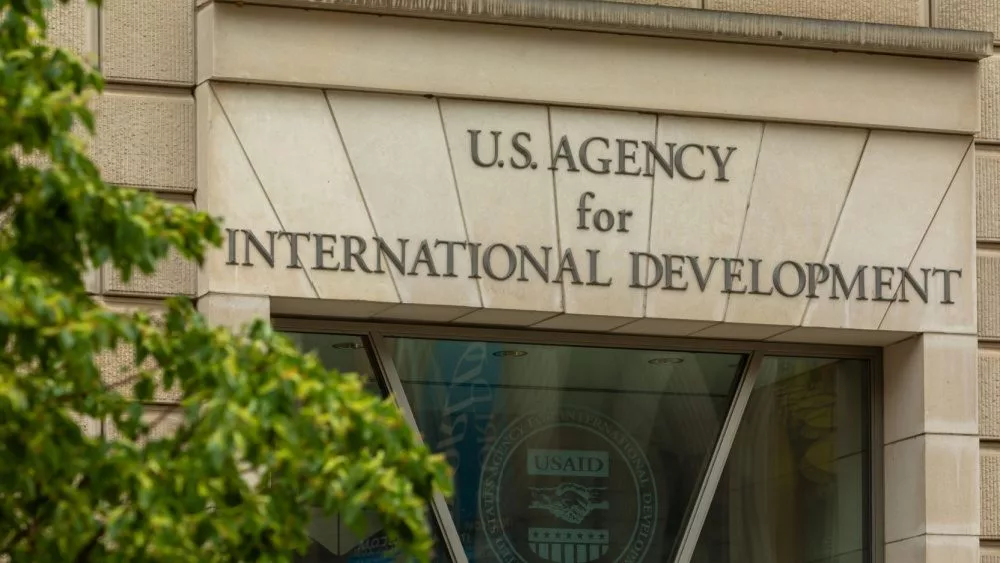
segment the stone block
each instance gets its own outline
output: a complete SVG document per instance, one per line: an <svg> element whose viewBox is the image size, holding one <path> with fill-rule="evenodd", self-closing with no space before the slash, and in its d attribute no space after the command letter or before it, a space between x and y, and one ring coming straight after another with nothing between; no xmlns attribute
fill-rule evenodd
<svg viewBox="0 0 1000 563"><path fill-rule="evenodd" d="M270 316L270 300L267 296L208 294L198 299L197 308L210 324L237 329L259 318L267 320Z"/></svg>
<svg viewBox="0 0 1000 563"><path fill-rule="evenodd" d="M996 0L934 0L930 1L931 9L931 25L938 28L972 30L993 32L995 36L1000 36L1000 3Z"/></svg>
<svg viewBox="0 0 1000 563"><path fill-rule="evenodd" d="M974 160L970 145L967 151L909 264L910 272L928 272L928 281L925 286L928 297L927 303L914 303L922 298L911 291L904 295L905 286L896 287L895 302L890 303L879 325L880 330L970 334L976 332L976 280L973 274L975 261L974 174ZM939 275L930 274L936 267L957 270L947 274L948 280Z"/></svg>
<svg viewBox="0 0 1000 563"><path fill-rule="evenodd" d="M195 110L194 99L185 93L180 95L124 91L109 91L97 100L95 111L97 123L94 145L94 161L101 169L104 179L111 183L170 192L193 192L195 185Z"/></svg>
<svg viewBox="0 0 1000 563"><path fill-rule="evenodd" d="M102 291L101 270L99 269L88 268L84 273L83 278L85 288L88 294L98 294Z"/></svg>
<svg viewBox="0 0 1000 563"><path fill-rule="evenodd" d="M96 437L101 436L103 429L102 421L88 416L81 415L77 413L72 416L80 426L84 434L89 437Z"/></svg>
<svg viewBox="0 0 1000 563"><path fill-rule="evenodd" d="M980 74L979 86L980 90L980 97L981 125L979 138L986 141L1000 141L1000 55L995 55L979 62Z"/></svg>
<svg viewBox="0 0 1000 563"><path fill-rule="evenodd" d="M980 349L978 359L979 399L979 431L982 439L1000 439L1000 351L987 349Z"/></svg>
<svg viewBox="0 0 1000 563"><path fill-rule="evenodd" d="M887 445L885 451L885 540L890 543L925 534L964 535L979 535L980 526L979 463L979 445L976 436L929 435L925 434Z"/></svg>
<svg viewBox="0 0 1000 563"><path fill-rule="evenodd" d="M175 295L194 295L196 290L197 272L197 264L184 259L175 251L171 251L157 266L155 271L151 274L147 275L139 273L135 274L126 282L120 274L109 266L105 264L103 273L104 285L104 294L115 295L149 296L164 297Z"/></svg>
<svg viewBox="0 0 1000 563"><path fill-rule="evenodd" d="M107 352L97 357L96 361L102 373L102 377L106 385L113 388L124 396L132 397L131 391L139 367L136 366L134 349L128 346L121 346L116 350ZM112 300L105 303L106 308L121 314L129 314L140 311L150 315L156 321L162 316L163 310L162 303L151 300ZM159 385L155 391L152 400L159 403L174 403L180 400L181 396L179 388L175 385L169 389L164 389ZM157 370L157 365L154 359L149 358L142 364L141 369L146 370Z"/></svg>
<svg viewBox="0 0 1000 563"><path fill-rule="evenodd" d="M992 340L1000 339L1000 252L985 250L979 250L977 254L977 272L978 330L980 338Z"/></svg>
<svg viewBox="0 0 1000 563"><path fill-rule="evenodd" d="M976 366L977 340L974 336L935 334L925 334L886 348L884 358L884 441L890 443L925 433L976 435L978 430L977 405L978 380Z"/></svg>
<svg viewBox="0 0 1000 563"><path fill-rule="evenodd" d="M511 233L517 233L515 243L525 245L545 264L549 263L548 253L538 249L548 247L554 255L551 260L557 263L560 246L552 172L544 166L527 167L509 150L492 151L492 131L508 131L500 143L506 145L508 136L517 131L522 141L549 138L549 115L546 107L523 104L505 104L441 99L439 105L465 224L471 240L513 242ZM559 284L541 284L534 282L540 276L528 266L527 271L521 270L516 279L534 280L527 283L514 283L499 281L486 277L478 281L482 294L483 306L489 309L516 309L549 312L561 311L562 304L562 289ZM471 131L477 131L478 158L483 157L490 163L494 154L498 164L502 162L508 166L479 167L471 157Z"/></svg>
<svg viewBox="0 0 1000 563"><path fill-rule="evenodd" d="M92 63L96 62L96 38L97 34L96 21L96 10L87 2L75 0L67 3L57 2L48 14L48 38L56 46L70 50Z"/></svg>
<svg viewBox="0 0 1000 563"><path fill-rule="evenodd" d="M327 97L356 176L358 186L369 211L373 229L387 241L411 238L414 253L424 240L431 246L437 241L468 241L468 231L464 219L437 101L420 97L338 92L328 92ZM451 305L465 307L482 307L481 293L475 280L465 273L461 261L456 261L456 272L449 271L447 266L431 269L427 264L417 265L415 260L405 276L390 267L386 268L391 275L403 303ZM419 271L422 275L410 275Z"/></svg>
<svg viewBox="0 0 1000 563"><path fill-rule="evenodd" d="M104 0L101 15L101 55L102 71L107 79L170 84L194 84L194 9L190 0L157 0L153 2L138 2L134 0Z"/></svg>
<svg viewBox="0 0 1000 563"><path fill-rule="evenodd" d="M876 2L869 0L842 0L838 1L814 0L706 0L704 8L713 10L743 12L823 19L858 21L863 22L918 26L927 25L928 21L927 4L926 0L889 0Z"/></svg>
<svg viewBox="0 0 1000 563"><path fill-rule="evenodd" d="M990 150L976 149L976 179L977 191L976 214L976 231L978 239L988 241L1000 241L1000 152Z"/></svg>
<svg viewBox="0 0 1000 563"><path fill-rule="evenodd" d="M794 49L585 32L449 23L419 18L378 17L369 15L216 3L198 12L198 82L211 79L241 82L284 83L347 89L407 93L419 92L451 97L518 101L755 119L973 133L979 126L976 85L979 73L976 63L838 52L818 49ZM814 0L811 4L820 7L849 5L881 11L899 2L839 1ZM531 52L545 55L525 58L511 65L511 52ZM746 32L774 33L763 24ZM906 0L905 6L923 6L927 0ZM897 17L881 19L914 20L921 18ZM899 103L904 91L906 104Z"/></svg>
<svg viewBox="0 0 1000 563"><path fill-rule="evenodd" d="M976 536L921 535L886 545L885 558L886 563L975 563L979 558L979 540Z"/></svg>
<svg viewBox="0 0 1000 563"><path fill-rule="evenodd" d="M981 458L981 496L982 510L981 533L984 538L993 539L1000 539L1000 451L983 449Z"/></svg>
<svg viewBox="0 0 1000 563"><path fill-rule="evenodd" d="M701 6L702 0L606 0L611 2L644 5L670 6L675 7L700 8Z"/></svg>

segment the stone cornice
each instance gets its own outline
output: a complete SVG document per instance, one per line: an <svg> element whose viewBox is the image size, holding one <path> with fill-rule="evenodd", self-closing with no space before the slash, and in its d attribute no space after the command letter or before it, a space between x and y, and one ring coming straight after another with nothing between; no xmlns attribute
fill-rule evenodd
<svg viewBox="0 0 1000 563"><path fill-rule="evenodd" d="M594 0L214 0L227 2L353 12L559 29L583 30L608 33L744 43L973 61L990 56L993 50L992 33L811 19L605 2ZM199 0L200 5L213 0Z"/></svg>

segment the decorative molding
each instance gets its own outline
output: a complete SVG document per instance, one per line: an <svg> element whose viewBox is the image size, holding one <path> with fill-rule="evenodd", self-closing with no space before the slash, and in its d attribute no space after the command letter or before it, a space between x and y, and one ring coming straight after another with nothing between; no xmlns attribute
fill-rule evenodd
<svg viewBox="0 0 1000 563"><path fill-rule="evenodd" d="M813 19L607 2L596 0L213 0L223 2L363 13L611 33L848 51L960 60L981 60L993 53L993 33Z"/></svg>

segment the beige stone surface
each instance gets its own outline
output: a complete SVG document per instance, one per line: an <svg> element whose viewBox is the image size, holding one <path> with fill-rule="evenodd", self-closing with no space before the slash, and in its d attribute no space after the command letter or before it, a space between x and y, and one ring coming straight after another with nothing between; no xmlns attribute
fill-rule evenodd
<svg viewBox="0 0 1000 563"><path fill-rule="evenodd" d="M97 437L102 435L103 431L103 424L101 420L90 417L77 414L75 414L71 417L79 424L84 435L90 437Z"/></svg>
<svg viewBox="0 0 1000 563"><path fill-rule="evenodd" d="M107 352L96 358L96 362L101 371L105 384L125 396L130 397L139 369L157 371L157 362L150 357L137 367L135 352L131 346L120 346L116 350ZM111 299L104 302L107 308L120 314L144 313L156 320L162 318L165 309L161 301L145 299ZM169 389L165 389L159 383L154 390L153 401L160 403L173 403L180 400L181 394L179 387L173 386Z"/></svg>
<svg viewBox="0 0 1000 563"><path fill-rule="evenodd" d="M675 173L673 179L662 173L655 177L649 250L652 255L675 254L700 257L700 268L706 273L706 285L704 291L698 286L690 262L686 260L682 267L683 277L689 281L688 289L683 291L664 289L665 281L647 290L645 317L721 321L725 313L727 297L723 292L722 263L711 263L711 257L732 257L737 255L759 150L763 124L750 122L742 123L703 119L661 116L658 123L658 143L677 141L719 146L721 151L728 151L728 147L737 147L730 157L726 167L727 182L716 182L712 180L690 181ZM713 275L707 275L711 269L719 270Z"/></svg>
<svg viewBox="0 0 1000 563"><path fill-rule="evenodd" d="M294 232L360 236L369 241L377 234L363 196L355 180L351 164L339 135L326 99L321 91L289 88L257 87L217 84L213 89L259 182L258 187L283 229ZM322 299L355 299L390 302L399 300L391 275L315 269L317 246L340 248L340 244L327 238L308 236L298 243L298 264ZM230 184L209 186L219 195L228 194L218 211L225 213L227 202L253 187ZM292 263L288 238L276 243L288 257L274 267L285 268ZM254 223L239 223L227 218L227 227L259 230ZM335 256L324 258L331 269L344 260L339 250ZM408 233L414 238L420 233Z"/></svg>
<svg viewBox="0 0 1000 563"><path fill-rule="evenodd" d="M96 9L87 2L79 1L74 1L63 3L58 1L48 14L48 39L57 46L68 49L79 55L92 64L96 62L97 22Z"/></svg>
<svg viewBox="0 0 1000 563"><path fill-rule="evenodd" d="M927 25L927 2L923 0L889 0L876 2L869 0L843 0L836 2L817 0L705 0L705 8L715 10L744 12L825 19L859 21L863 22L918 26Z"/></svg>
<svg viewBox="0 0 1000 563"><path fill-rule="evenodd" d="M85 289L89 294L99 294L102 290L102 285L101 270L98 268L88 268L85 272L83 278Z"/></svg>
<svg viewBox="0 0 1000 563"><path fill-rule="evenodd" d="M359 301L344 301L322 300L307 298L272 297L270 299L270 306L271 314L298 317L353 318L369 318L378 313L395 307L395 304Z"/></svg>
<svg viewBox="0 0 1000 563"><path fill-rule="evenodd" d="M183 258L175 251L171 251L157 266L154 272L148 275L137 272L126 282L119 272L106 264L103 269L104 293L114 295L157 296L168 296L180 294L187 295L194 295L196 291L197 264Z"/></svg>
<svg viewBox="0 0 1000 563"><path fill-rule="evenodd" d="M472 307L461 307L442 305L428 305L404 303L373 313L372 318L397 321L452 322L473 312Z"/></svg>
<svg viewBox="0 0 1000 563"><path fill-rule="evenodd" d="M979 563L979 538L971 535L921 535L888 544L885 551L885 563Z"/></svg>
<svg viewBox="0 0 1000 563"><path fill-rule="evenodd" d="M992 539L1000 538L1000 451L991 448L982 450L981 464L982 480L982 537Z"/></svg>
<svg viewBox="0 0 1000 563"><path fill-rule="evenodd" d="M909 264L918 250L930 224L970 145L969 140L963 137L882 131L872 131L826 255L825 262L838 264L887 265ZM874 329L880 326L889 302L872 300L870 296L868 301L850 300L815 300L807 306L803 324L810 326L840 327ZM940 264L935 267L961 268L966 265L953 258L946 264ZM899 197L899 186L906 186L908 196L903 203Z"/></svg>
<svg viewBox="0 0 1000 563"><path fill-rule="evenodd" d="M980 504L979 485L980 475L978 438L972 436L926 435L926 459L927 506L926 529L929 534L962 535L980 535Z"/></svg>
<svg viewBox="0 0 1000 563"><path fill-rule="evenodd" d="M194 79L194 9L190 0L157 0L153 2L141 2L133 0L104 0L101 12L101 55L102 71L107 79L170 84L192 84Z"/></svg>
<svg viewBox="0 0 1000 563"><path fill-rule="evenodd" d="M995 0L933 0L931 4L931 23L934 27L952 29L960 29L991 32L996 36L1000 35L1000 4Z"/></svg>
<svg viewBox="0 0 1000 563"><path fill-rule="evenodd" d="M609 2L626 3L630 4L649 5L671 6L676 7L701 8L702 0L604 0Z"/></svg>
<svg viewBox="0 0 1000 563"><path fill-rule="evenodd" d="M807 343L833 345L868 346L884 347L910 338L912 333L896 331L877 330L864 330L842 329L815 327L798 327L771 337L768 341L794 343Z"/></svg>
<svg viewBox="0 0 1000 563"><path fill-rule="evenodd" d="M898 289L895 295L898 300L890 303L878 328L889 330L916 330L930 332L958 332L973 334L976 330L976 304L975 247L973 157L970 151L965 157L922 239L909 268L914 273L926 271L932 273L935 268L959 269L958 278L950 274L947 288L942 275L928 275L927 291L929 303L924 303L919 295L909 290L904 303ZM951 304L945 301L946 291L950 292Z"/></svg>
<svg viewBox="0 0 1000 563"><path fill-rule="evenodd" d="M731 339L742 340L765 340L785 332L793 327L787 326L764 324L730 323L720 323L697 332L692 333L691 336L701 338Z"/></svg>
<svg viewBox="0 0 1000 563"><path fill-rule="evenodd" d="M343 317L446 322L720 338L875 345L893 344L917 330L973 334L973 178L968 136L874 131L866 143L864 130L540 106L257 85L214 84L198 87L198 208L223 217L227 246L210 252L195 293L264 295L295 300L322 298ZM906 303L829 300L830 284L820 288L823 300L771 294L756 307L740 301L754 296L724 293L723 257L762 258L765 275L781 260L816 261L851 267L881 265L962 269L950 290L955 304L924 303L910 292ZM617 168L617 139L737 148L726 165L726 181L718 181L709 150L687 152L686 164L713 173L698 181L657 169L655 176L602 173L597 159L586 172L578 152L584 139L594 139L592 158L610 157L609 167ZM633 251L700 257L703 290L688 258L684 265L685 292L631 287ZM515 263L507 281L489 279L481 260L498 241L493 263L507 278L504 250L522 245L541 258L548 247L550 280L558 272L561 252L572 248L580 283L564 272L563 284L545 283L528 263ZM354 259L354 272L315 268L317 232L340 237L328 240L330 267L344 260L347 235L366 243L367 274ZM481 130L479 157L492 153L492 131L499 131L504 168L473 163L470 130ZM457 252L450 266L438 241L479 242L478 279L472 278L470 251ZM565 135L580 171L571 173L564 158L554 175L548 168L552 152ZM538 167L517 169L520 158L510 141L519 130ZM374 236L405 252L402 276L386 253L376 253ZM251 229L266 248L274 237L273 265L248 244L241 229ZM616 226L601 233L592 221L605 208ZM436 265L416 261L421 242L426 240ZM105 285L120 293L137 292L106 276ZM600 249L597 272L592 275L588 249ZM286 231L302 234L294 257ZM940 280L931 277L931 299L941 299ZM582 227L579 222L580 195L589 191ZM321 315L310 307L295 301L296 314ZM910 196L903 202L898 195L903 185Z"/></svg>
<svg viewBox="0 0 1000 563"><path fill-rule="evenodd" d="M97 122L97 132L94 144L94 161L100 167L105 181L135 187L154 188L161 191L192 192L195 187L195 102L189 95L109 90L97 100L95 111Z"/></svg>
<svg viewBox="0 0 1000 563"><path fill-rule="evenodd" d="M534 325L534 328L553 330L580 331L590 331L601 332L612 331L627 324L631 320L625 317L583 315L567 315L565 314L547 319Z"/></svg>
<svg viewBox="0 0 1000 563"><path fill-rule="evenodd" d="M1000 55L995 55L981 61L979 65L980 69L980 95L981 127L978 138L989 141L1000 141Z"/></svg>
<svg viewBox="0 0 1000 563"><path fill-rule="evenodd" d="M446 141L436 101L423 98L342 92L327 92L328 97L356 177L369 211L374 228L385 240L412 239L415 246L425 239L432 246L436 240L467 241L468 234L456 188ZM438 264L439 276L433 277L428 266L411 266L407 272L418 271L423 275L392 274L402 302L477 307L482 306L481 292L474 280L469 279L470 267L466 261L456 261L454 277L448 277L446 269Z"/></svg>
<svg viewBox="0 0 1000 563"><path fill-rule="evenodd" d="M971 335L926 334L914 337L884 349L883 407L884 427L883 436L885 443L892 443L924 433L978 435L978 415L977 338Z"/></svg>
<svg viewBox="0 0 1000 563"><path fill-rule="evenodd" d="M630 251L644 251L650 247L650 205L653 187L653 180L649 177L614 174L597 174L570 170L567 161L560 160L554 175L559 246L562 251L571 249L579 270L578 278L566 273L561 279L565 298L564 311L570 314L595 316L643 317L643 292L629 287L631 272ZM653 140L656 134L656 117L648 115L552 107L550 111L552 134L552 154L557 154L557 148L564 136L573 148L581 147L585 139L599 137L608 139L611 148L606 149L600 144L586 154L606 155L614 152L614 139L630 139ZM609 231L601 232L594 221L601 209L608 209L616 223ZM585 213L581 224L578 210L583 193L592 193L584 206L593 210ZM625 221L626 232L621 232L620 211L633 212ZM578 156L576 165L585 170L584 157ZM600 170L599 162L589 162L595 169Z"/></svg>
<svg viewBox="0 0 1000 563"><path fill-rule="evenodd" d="M889 543L925 534L960 535L976 535L980 534L979 461L978 439L972 436L930 435L926 434L889 444L885 448L885 540Z"/></svg>
<svg viewBox="0 0 1000 563"><path fill-rule="evenodd" d="M977 190L976 217L977 239L987 241L1000 241L1000 152L991 149L987 146L977 146L976 151L975 169Z"/></svg>
<svg viewBox="0 0 1000 563"><path fill-rule="evenodd" d="M737 117L971 132L980 127L975 98L977 64L949 61L653 38L338 13L217 4L210 12L198 12L206 25L199 24L199 82L210 78L496 99ZM533 53L511 65L511 53ZM899 103L900 92L906 92L906 104Z"/></svg>
<svg viewBox="0 0 1000 563"><path fill-rule="evenodd" d="M980 415L979 424L980 436L985 439L1000 439L1000 350L988 349L980 349L978 357L979 396L980 405L979 410Z"/></svg>
<svg viewBox="0 0 1000 563"><path fill-rule="evenodd" d="M1000 251L980 249L977 254L978 332L981 338L989 340L1000 339Z"/></svg>
<svg viewBox="0 0 1000 563"><path fill-rule="evenodd" d="M203 85L197 91L200 118L198 136L201 149L198 161L200 189L197 193L197 205L199 209L217 216L223 216L230 228L248 228L265 238L260 242L266 247L269 243L266 232L282 230L281 224L269 202L240 144L209 86ZM278 268L268 269L259 256L250 250L250 263L256 262L256 266L235 266L226 264L228 258L226 247L207 251L198 289L199 295L211 292L314 298L318 295L305 269ZM275 264L290 264L289 245L275 243ZM244 244L237 244L237 261L245 265L247 250Z"/></svg>
<svg viewBox="0 0 1000 563"><path fill-rule="evenodd" d="M884 448L884 491L885 515L884 534L887 543L899 541L926 533L926 517L928 510L926 467L927 454L925 440L925 436L920 436L889 444Z"/></svg>
<svg viewBox="0 0 1000 563"><path fill-rule="evenodd" d="M154 441L159 439L170 438L183 425L183 411L177 406L167 406L145 405L143 416L143 420L152 427L148 437ZM105 436L112 441L120 438L121 434L113 423L109 421L105 423Z"/></svg>
<svg viewBox="0 0 1000 563"><path fill-rule="evenodd" d="M439 104L465 224L471 241L502 242L512 248L523 244L544 266L550 278L554 278L559 264L560 246L553 174L544 163L543 155L548 156L549 118L547 107L518 104L500 104L440 99ZM556 312L562 310L562 291L558 284L539 283L540 276L523 256L508 281L497 281L485 276L478 280L485 308L519 309ZM481 167L472 159L470 130L479 131L477 147L481 162L489 163L496 158L505 166ZM517 141L532 152L533 169L513 147L513 136L520 133ZM500 131L499 142L494 146L493 131ZM503 269L507 259L501 258L496 261ZM550 249L545 256L544 246ZM514 282L523 279L532 282Z"/></svg>
<svg viewBox="0 0 1000 563"><path fill-rule="evenodd" d="M248 295L211 293L200 297L197 302L197 309L211 325L223 326L233 329L238 329L258 319L270 321L270 297Z"/></svg>
<svg viewBox="0 0 1000 563"><path fill-rule="evenodd" d="M635 321L615 329L615 332L630 334L647 335L670 336L684 336L692 334L718 324L711 321L697 321L677 320L655 319L643 318Z"/></svg>
<svg viewBox="0 0 1000 563"><path fill-rule="evenodd" d="M458 318L455 322L464 324L506 326L531 326L554 316L553 312L543 311L503 310L481 309Z"/></svg>
<svg viewBox="0 0 1000 563"><path fill-rule="evenodd" d="M868 135L867 131L857 129L814 127L780 124L767 124L764 129L738 256L745 258L773 257L801 262L822 262L860 160ZM801 299L790 302L778 297L743 294L730 296L725 316L726 322L763 323L785 325L800 325L808 300Z"/></svg>

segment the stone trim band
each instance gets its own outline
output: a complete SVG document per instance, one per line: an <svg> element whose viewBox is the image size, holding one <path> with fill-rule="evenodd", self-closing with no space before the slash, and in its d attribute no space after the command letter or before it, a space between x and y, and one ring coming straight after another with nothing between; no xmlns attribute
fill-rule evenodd
<svg viewBox="0 0 1000 563"><path fill-rule="evenodd" d="M250 4L344 11L512 25L517 25L687 39L700 39L770 45L975 61L991 56L993 49L993 34L986 32L953 30L868 23L835 21L768 15L722 12L661 6L624 4L586 0L506 0L501 2L478 0L238 0L240 4ZM232 2L236 0L214 0L218 2ZM200 0L200 5L212 0Z"/></svg>

